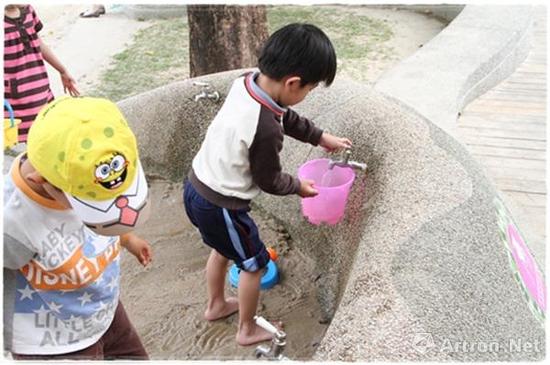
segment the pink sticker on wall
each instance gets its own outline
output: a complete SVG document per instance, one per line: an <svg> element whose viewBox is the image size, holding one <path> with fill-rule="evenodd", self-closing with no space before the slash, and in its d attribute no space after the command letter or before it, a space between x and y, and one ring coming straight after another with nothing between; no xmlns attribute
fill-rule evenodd
<svg viewBox="0 0 550 365"><path fill-rule="evenodd" d="M546 313L546 290L543 278L533 257L516 228L513 224L509 224L507 229L509 246L514 260L517 266L521 279L528 291L530 296L536 303L543 313Z"/></svg>

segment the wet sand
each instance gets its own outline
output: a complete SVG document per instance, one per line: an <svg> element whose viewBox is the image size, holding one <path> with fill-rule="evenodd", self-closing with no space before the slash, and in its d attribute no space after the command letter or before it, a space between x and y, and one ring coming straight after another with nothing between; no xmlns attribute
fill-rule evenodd
<svg viewBox="0 0 550 365"><path fill-rule="evenodd" d="M186 217L182 202L182 185L156 179L148 179L151 185L152 211L157 213L149 219L147 226L136 232L149 241L154 251L154 260L150 268L143 268L131 254L124 252L122 263L122 300L129 315L152 359L195 360L225 360L254 359L253 353L255 346L241 347L235 342L238 320L237 314L214 322L208 322L202 318L206 303L205 266L210 250L202 241L198 232ZM280 284L269 290L261 292L258 313L268 319L283 321L287 335L287 344L284 354L294 360L306 360L310 358L329 324L322 323L319 305L316 298L315 278L320 274L314 272L314 263L306 254L297 249L284 229L273 220L253 210L251 214L258 226L261 237L267 247L274 247L279 255L278 265L281 277ZM226 295L236 295L236 289L227 284Z"/></svg>

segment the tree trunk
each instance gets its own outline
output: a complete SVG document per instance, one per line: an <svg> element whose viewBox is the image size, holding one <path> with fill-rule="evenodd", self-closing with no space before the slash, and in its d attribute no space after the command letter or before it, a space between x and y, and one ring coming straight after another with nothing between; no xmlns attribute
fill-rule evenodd
<svg viewBox="0 0 550 365"><path fill-rule="evenodd" d="M190 78L206 74L235 69L256 66L259 53L264 42L268 36L266 12L265 6L239 6L217 5L187 5L190 43Z"/></svg>

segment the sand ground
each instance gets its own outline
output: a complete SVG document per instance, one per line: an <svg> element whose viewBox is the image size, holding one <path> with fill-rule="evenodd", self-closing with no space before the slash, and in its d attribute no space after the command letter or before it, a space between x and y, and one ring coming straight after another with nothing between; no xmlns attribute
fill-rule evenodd
<svg viewBox="0 0 550 365"><path fill-rule="evenodd" d="M210 323L202 319L206 303L205 266L210 250L202 241L200 235L187 218L182 205L182 185L159 180L151 183L152 212L157 212L150 219L146 227L136 232L150 241L154 249L154 260L150 268L142 268L132 255L125 253L122 262L122 300L142 338L144 344L153 359L184 359L188 360L207 359L252 359L253 347L239 347L235 341L238 319L237 315ZM261 292L258 314L270 319L283 321L289 340L284 354L296 360L310 358L328 326L321 318L319 305L316 299L315 278L321 274L314 270L314 264L307 254L299 250L284 229L268 217L253 210L251 215L255 219L265 244L276 249L280 257L277 262L281 275L280 284L271 289ZM226 295L237 296L236 288L226 285Z"/></svg>

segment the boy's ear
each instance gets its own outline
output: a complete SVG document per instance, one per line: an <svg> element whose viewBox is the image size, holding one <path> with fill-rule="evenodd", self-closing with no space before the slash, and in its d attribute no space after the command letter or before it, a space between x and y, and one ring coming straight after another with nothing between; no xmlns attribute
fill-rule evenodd
<svg viewBox="0 0 550 365"><path fill-rule="evenodd" d="M298 76L289 76L285 81L285 86L289 87L289 88L293 89L297 87L301 87L301 78Z"/></svg>
<svg viewBox="0 0 550 365"><path fill-rule="evenodd" d="M43 177L36 171L32 171L25 176L25 178L33 182L34 183L42 185L43 184L47 182L47 180Z"/></svg>

